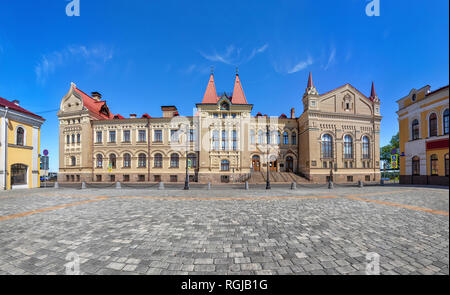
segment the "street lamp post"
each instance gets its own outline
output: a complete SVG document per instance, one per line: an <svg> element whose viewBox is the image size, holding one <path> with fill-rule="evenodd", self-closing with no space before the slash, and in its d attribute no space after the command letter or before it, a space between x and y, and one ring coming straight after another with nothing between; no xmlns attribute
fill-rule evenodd
<svg viewBox="0 0 450 295"><path fill-rule="evenodd" d="M271 189L270 180L269 166L270 166L269 150L270 134L269 130L269 126L267 124L266 128L267 126L267 175L266 186L266 190L267 190Z"/></svg>
<svg viewBox="0 0 450 295"><path fill-rule="evenodd" d="M188 135L186 131L186 165L186 176L185 181L184 190L188 190L190 189L189 182L189 163L188 156L189 146Z"/></svg>

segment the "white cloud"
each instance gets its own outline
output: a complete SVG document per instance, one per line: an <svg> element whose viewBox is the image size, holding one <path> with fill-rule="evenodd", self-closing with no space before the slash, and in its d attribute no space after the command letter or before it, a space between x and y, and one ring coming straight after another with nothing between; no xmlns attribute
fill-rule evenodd
<svg viewBox="0 0 450 295"><path fill-rule="evenodd" d="M305 60L298 63L289 69L287 71L288 74L292 74L305 69L309 66L313 64L313 60L311 56L307 56L309 57Z"/></svg>
<svg viewBox="0 0 450 295"><path fill-rule="evenodd" d="M254 48L249 55L245 55L241 54L243 50L241 48L237 48L233 45L229 45L223 53L219 53L215 51L211 54L206 54L202 52L199 53L206 59L210 61L216 62L220 62L229 65L240 65L248 62L253 59L256 55L260 54L266 51L269 46L267 43L262 46L257 48Z"/></svg>
<svg viewBox="0 0 450 295"><path fill-rule="evenodd" d="M324 70L327 70L330 66L334 64L336 60L336 49L333 47L329 56L328 61L326 65L325 67L324 65Z"/></svg>
<svg viewBox="0 0 450 295"><path fill-rule="evenodd" d="M42 55L41 59L35 67L35 72L38 82L44 83L49 75L55 72L57 68L72 62L84 62L90 66L99 67L113 58L113 50L102 46L92 47L88 47L81 45L69 46L60 51L56 51L49 54Z"/></svg>

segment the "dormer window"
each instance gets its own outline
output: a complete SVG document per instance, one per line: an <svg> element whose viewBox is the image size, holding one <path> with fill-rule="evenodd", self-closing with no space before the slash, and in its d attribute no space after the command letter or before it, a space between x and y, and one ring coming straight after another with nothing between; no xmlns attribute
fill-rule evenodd
<svg viewBox="0 0 450 295"><path fill-rule="evenodd" d="M412 101L415 102L416 100L416 94L413 94L412 97Z"/></svg>
<svg viewBox="0 0 450 295"><path fill-rule="evenodd" d="M230 110L230 107L228 103L226 102L222 102L220 106L220 109L223 110Z"/></svg>

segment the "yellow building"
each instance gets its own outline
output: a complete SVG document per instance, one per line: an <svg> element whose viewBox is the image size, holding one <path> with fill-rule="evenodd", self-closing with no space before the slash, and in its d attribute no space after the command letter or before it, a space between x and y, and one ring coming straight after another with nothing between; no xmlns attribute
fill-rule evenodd
<svg viewBox="0 0 450 295"><path fill-rule="evenodd" d="M399 130L400 152L402 155L400 158L400 182L406 184L424 184L449 185L449 85L443 87L431 92L428 85L417 90L413 88L408 95L398 100L399 110L397 113L399 117Z"/></svg>
<svg viewBox="0 0 450 295"><path fill-rule="evenodd" d="M30 112L19 106L19 101L15 100L11 102L0 97L0 189L36 188L40 186L39 157L40 135L40 128L45 120L41 117Z"/></svg>

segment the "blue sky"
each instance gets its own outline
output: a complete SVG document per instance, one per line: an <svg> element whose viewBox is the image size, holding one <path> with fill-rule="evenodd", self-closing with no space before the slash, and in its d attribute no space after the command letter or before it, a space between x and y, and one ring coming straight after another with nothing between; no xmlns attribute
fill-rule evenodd
<svg viewBox="0 0 450 295"><path fill-rule="evenodd" d="M41 146L50 150L50 167L55 172L58 168L58 121L55 113L72 80L84 92L100 91L113 112L127 116L131 113L161 115L160 106L175 104L183 115L192 115L192 109L202 98L213 65L217 90L231 92L237 65L248 102L254 104L254 112L272 115L289 114L290 107L295 107L298 115L302 112L301 99L306 85L308 72L312 71L314 82L320 94L347 83L351 84L368 96L372 80L382 104L382 122L381 143L385 144L398 129L395 101L408 94L409 90L429 84L434 90L449 83L449 2L445 0L421 1L402 1L380 0L380 16L368 17L364 9L370 1L356 0L265 1L259 0L197 1L80 0L80 17L68 17L65 12L68 0L16 1L0 0L0 96L10 100L18 99L23 107L40 114L47 119L42 129Z"/></svg>

